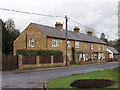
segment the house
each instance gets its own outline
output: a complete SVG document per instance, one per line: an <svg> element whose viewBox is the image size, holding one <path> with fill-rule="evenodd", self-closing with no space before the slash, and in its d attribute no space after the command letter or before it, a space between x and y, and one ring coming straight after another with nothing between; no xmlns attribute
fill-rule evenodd
<svg viewBox="0 0 120 90"><path fill-rule="evenodd" d="M109 58L120 58L120 54L116 49L112 47L108 47L109 54Z"/></svg>
<svg viewBox="0 0 120 90"><path fill-rule="evenodd" d="M55 27L45 26L47 25L42 25L34 23L30 23L28 26L14 42L14 54L16 54L16 50L19 49L42 49L55 50L59 50L63 51L64 56L66 53L66 42L65 40L66 36L66 32L63 28L63 24L59 23L61 22L56 22ZM68 59L74 62L79 63L79 61L83 60L85 61L91 59L97 59L95 60L101 59L105 59L105 52L107 49L108 45L97 37L93 35L93 31L88 29L87 34L80 33L80 29L79 27L75 27L73 30L73 31L68 30L68 39L67 43L68 47ZM74 56L74 60L73 58Z"/></svg>

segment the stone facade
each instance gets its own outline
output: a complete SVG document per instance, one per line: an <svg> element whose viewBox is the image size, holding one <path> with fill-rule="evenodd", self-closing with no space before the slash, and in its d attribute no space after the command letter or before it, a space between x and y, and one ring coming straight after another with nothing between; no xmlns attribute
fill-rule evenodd
<svg viewBox="0 0 120 90"><path fill-rule="evenodd" d="M14 42L14 51L13 51L15 56L16 52L16 50L19 49L46 49L46 35L43 34L45 33L43 33L34 26L35 25L30 24L21 34ZM34 47L29 46L29 40L34 40L34 44L35 42ZM26 36L27 33L27 38ZM27 46L26 44L27 41Z"/></svg>
<svg viewBox="0 0 120 90"><path fill-rule="evenodd" d="M32 24L30 24L21 34L14 42L14 55L16 54L16 50L19 49L42 49L55 50L59 50L63 51L64 56L66 52L66 43L65 39L56 38L48 37L40 30L35 26ZM79 51L83 51L88 52L84 55L87 57L92 57L90 56L94 54L93 53L97 51L98 52L105 52L107 49L107 45L96 43L94 43L82 41L68 40L69 43L68 50L69 59L72 60L72 48L74 48L77 52L77 50ZM29 46L29 42L30 40L34 40L34 45L33 47ZM53 40L57 40L58 42L58 46L53 46ZM78 58L80 54L76 54L75 52L75 56L76 62L79 61ZM77 48L76 49L75 42L79 42L79 47ZM103 57L105 55L104 53ZM26 36L27 33L27 38ZM86 54L88 53L89 55ZM27 45L26 43L27 41Z"/></svg>

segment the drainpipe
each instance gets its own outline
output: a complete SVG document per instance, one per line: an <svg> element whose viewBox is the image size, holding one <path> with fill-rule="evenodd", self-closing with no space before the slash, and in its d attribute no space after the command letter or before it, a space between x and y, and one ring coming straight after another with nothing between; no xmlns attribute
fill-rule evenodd
<svg viewBox="0 0 120 90"><path fill-rule="evenodd" d="M27 48L27 37L28 37L26 33L26 50Z"/></svg>

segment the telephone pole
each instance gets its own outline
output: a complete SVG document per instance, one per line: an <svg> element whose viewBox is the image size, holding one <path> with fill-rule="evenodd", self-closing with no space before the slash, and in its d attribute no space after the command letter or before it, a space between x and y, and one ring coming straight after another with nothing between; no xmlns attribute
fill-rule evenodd
<svg viewBox="0 0 120 90"><path fill-rule="evenodd" d="M68 37L68 30L67 32L68 26L68 18L66 14L65 19L65 23L66 35L66 67L68 64L68 47L67 43Z"/></svg>

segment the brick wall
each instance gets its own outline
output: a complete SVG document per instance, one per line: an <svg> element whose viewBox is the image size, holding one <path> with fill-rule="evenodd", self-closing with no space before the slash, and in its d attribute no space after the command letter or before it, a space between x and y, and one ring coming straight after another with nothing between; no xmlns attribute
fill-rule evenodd
<svg viewBox="0 0 120 90"><path fill-rule="evenodd" d="M45 33L43 33L34 26L35 25L30 24L21 34L14 42L14 56L16 54L16 50L19 49L26 49L26 33L27 35L27 49L46 49L46 36L43 34ZM29 40L34 40L34 47L30 47L29 44Z"/></svg>

